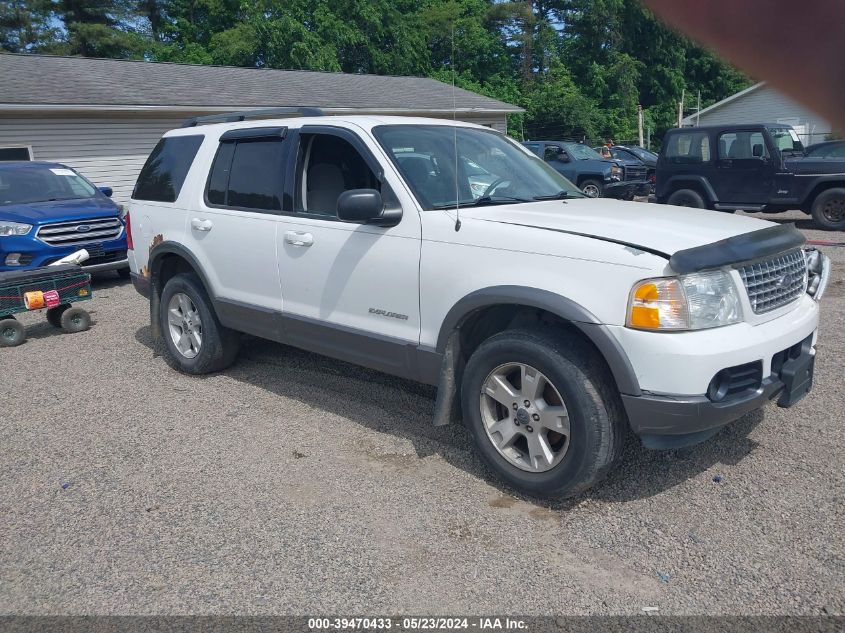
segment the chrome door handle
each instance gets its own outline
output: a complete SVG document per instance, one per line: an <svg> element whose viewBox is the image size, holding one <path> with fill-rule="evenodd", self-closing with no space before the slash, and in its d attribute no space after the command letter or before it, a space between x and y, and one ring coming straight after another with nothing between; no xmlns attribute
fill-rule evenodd
<svg viewBox="0 0 845 633"><path fill-rule="evenodd" d="M191 219L191 225L192 229L199 231L206 232L210 231L213 227L213 223L209 220L202 219L196 218Z"/></svg>
<svg viewBox="0 0 845 633"><path fill-rule="evenodd" d="M284 235L284 240L285 242L294 246L301 246L308 247L312 245L314 241L312 234L303 232L287 231Z"/></svg>

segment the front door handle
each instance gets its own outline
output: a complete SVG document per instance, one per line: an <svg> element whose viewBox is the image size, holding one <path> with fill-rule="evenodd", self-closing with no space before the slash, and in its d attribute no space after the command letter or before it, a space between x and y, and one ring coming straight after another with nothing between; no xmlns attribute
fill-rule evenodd
<svg viewBox="0 0 845 633"><path fill-rule="evenodd" d="M291 245L295 246L310 247L314 242L312 234L304 232L287 231L284 235L285 242Z"/></svg>
<svg viewBox="0 0 845 633"><path fill-rule="evenodd" d="M209 232L213 227L213 223L209 220L202 219L198 218L193 218L191 221L191 225L192 229L203 232Z"/></svg>

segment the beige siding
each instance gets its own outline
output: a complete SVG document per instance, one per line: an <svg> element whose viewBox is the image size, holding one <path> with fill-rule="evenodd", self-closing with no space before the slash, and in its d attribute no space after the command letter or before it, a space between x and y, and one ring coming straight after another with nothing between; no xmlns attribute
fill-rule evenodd
<svg viewBox="0 0 845 633"><path fill-rule="evenodd" d="M715 125L753 123L782 123L793 125L798 131L804 144L807 145L824 141L827 134L831 132L831 127L828 122L810 110L792 100L769 85L764 85L759 88L737 98L700 116L699 125ZM695 116L685 119L688 124L695 124Z"/></svg>
<svg viewBox="0 0 845 633"><path fill-rule="evenodd" d="M114 190L114 199L118 202L126 202L131 194L139 171L151 150L164 132L180 125L183 119L179 118L78 118L0 118L0 146L29 145L32 149L33 159L60 162L75 168L98 186L111 186Z"/></svg>

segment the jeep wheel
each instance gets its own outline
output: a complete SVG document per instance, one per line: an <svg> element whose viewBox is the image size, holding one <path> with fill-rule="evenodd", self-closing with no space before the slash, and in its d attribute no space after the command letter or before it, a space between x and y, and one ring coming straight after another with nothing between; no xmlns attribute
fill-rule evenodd
<svg viewBox="0 0 845 633"><path fill-rule="evenodd" d="M833 188L822 192L815 199L812 206L812 216L816 224L823 229L832 230L845 230L845 188Z"/></svg>
<svg viewBox="0 0 845 633"><path fill-rule="evenodd" d="M239 334L222 326L216 316L204 287L195 275L184 273L175 276L168 281L162 293L159 312L160 324L169 363L177 369L190 374L203 374L225 369L236 359L239 346Z"/></svg>
<svg viewBox="0 0 845 633"><path fill-rule="evenodd" d="M603 186L599 181L590 179L592 180L586 180L581 183L581 189L583 193L589 197L593 198L597 198L602 196L603 190Z"/></svg>
<svg viewBox="0 0 845 633"><path fill-rule="evenodd" d="M697 192L691 189L680 189L671 194L667 201L667 204L676 206L696 208L706 208L706 203L702 196Z"/></svg>
<svg viewBox="0 0 845 633"><path fill-rule="evenodd" d="M469 359L462 381L462 401L463 413L483 459L502 479L522 492L535 496L550 497L571 496L591 486L603 477L620 454L624 431L624 418L612 380L600 359L584 343L543 330L514 330L495 335L482 344Z"/></svg>

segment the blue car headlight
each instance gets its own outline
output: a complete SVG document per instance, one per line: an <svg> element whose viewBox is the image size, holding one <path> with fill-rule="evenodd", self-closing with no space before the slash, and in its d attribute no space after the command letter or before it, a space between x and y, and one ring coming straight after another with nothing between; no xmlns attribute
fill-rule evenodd
<svg viewBox="0 0 845 633"><path fill-rule="evenodd" d="M32 225L8 221L0 221L0 237L7 236L20 236L28 234L32 230Z"/></svg>

